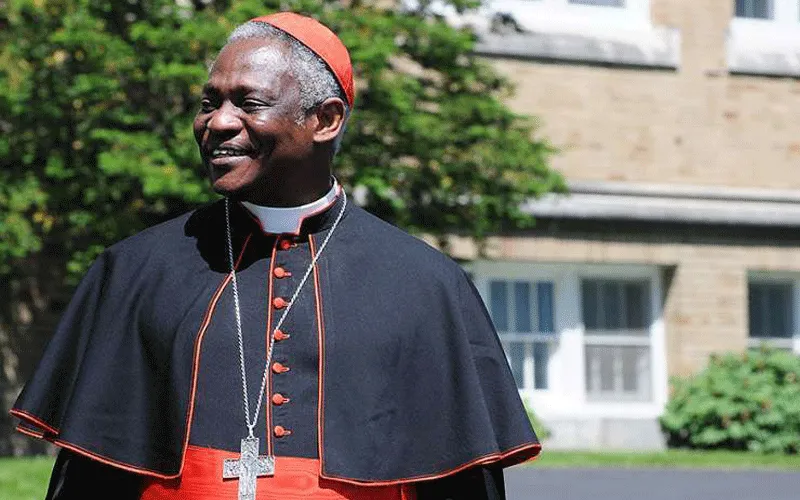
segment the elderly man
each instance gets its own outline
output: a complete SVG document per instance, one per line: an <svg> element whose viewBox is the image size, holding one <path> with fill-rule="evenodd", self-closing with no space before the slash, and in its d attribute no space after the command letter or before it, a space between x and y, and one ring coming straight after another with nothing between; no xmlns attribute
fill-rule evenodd
<svg viewBox="0 0 800 500"><path fill-rule="evenodd" d="M535 457L539 450L496 335L478 294L458 265L435 250L354 206L331 173L332 161L355 99L350 54L335 34L312 19L287 12L255 19L236 29L212 66L194 125L196 139L215 191L225 199L124 240L104 251L81 283L34 375L12 411L22 421L18 430L61 446L47 497L55 500L97 498L162 500L173 499L489 499L504 498L502 468Z"/></svg>

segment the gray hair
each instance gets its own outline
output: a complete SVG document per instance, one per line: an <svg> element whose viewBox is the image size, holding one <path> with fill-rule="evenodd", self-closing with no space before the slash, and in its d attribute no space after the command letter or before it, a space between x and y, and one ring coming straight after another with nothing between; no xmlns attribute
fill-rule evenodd
<svg viewBox="0 0 800 500"><path fill-rule="evenodd" d="M299 85L301 114L298 118L298 124L312 111L328 98L337 97L345 103L345 124L349 117L350 111L345 92L328 66L319 56L292 36L267 23L256 21L249 21L237 27L229 36L226 45L239 40L252 39L274 39L284 43L291 49L290 68ZM344 131L344 126L335 141L335 149L338 150Z"/></svg>

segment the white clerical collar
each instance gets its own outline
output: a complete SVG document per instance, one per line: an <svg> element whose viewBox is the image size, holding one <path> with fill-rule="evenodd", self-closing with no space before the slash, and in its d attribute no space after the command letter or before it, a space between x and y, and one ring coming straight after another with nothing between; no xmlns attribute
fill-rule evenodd
<svg viewBox="0 0 800 500"><path fill-rule="evenodd" d="M322 212L331 207L339 194L340 188L337 182L334 178L332 188L321 198L311 203L295 207L275 207L261 206L248 202L241 202L259 221L263 232L277 234L299 234L302 223L305 219Z"/></svg>

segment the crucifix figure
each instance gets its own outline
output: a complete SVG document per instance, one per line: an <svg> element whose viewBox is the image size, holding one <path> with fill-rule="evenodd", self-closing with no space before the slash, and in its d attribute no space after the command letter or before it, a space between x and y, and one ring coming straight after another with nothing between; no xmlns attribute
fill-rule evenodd
<svg viewBox="0 0 800 500"><path fill-rule="evenodd" d="M256 496L256 491L257 477L262 477L274 475L274 457L270 456L259 456L259 439L254 437L248 437L241 440L241 452L240 459L225 459L223 466L223 479L239 479L238 496L238 500L255 500Z"/></svg>

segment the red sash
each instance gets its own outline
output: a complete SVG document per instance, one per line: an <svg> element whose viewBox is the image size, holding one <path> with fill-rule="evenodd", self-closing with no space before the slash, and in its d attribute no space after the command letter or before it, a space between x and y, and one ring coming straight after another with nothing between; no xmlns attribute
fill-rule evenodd
<svg viewBox="0 0 800 500"><path fill-rule="evenodd" d="M276 473L274 477L264 477L257 480L257 500L416 500L414 485L368 486L360 486L319 478L319 460L313 459L286 457L276 457ZM238 454L226 451L191 446L187 447L182 476L173 480L151 479L142 496L141 500L237 500L238 492L238 480L222 480L223 459L238 458Z"/></svg>

